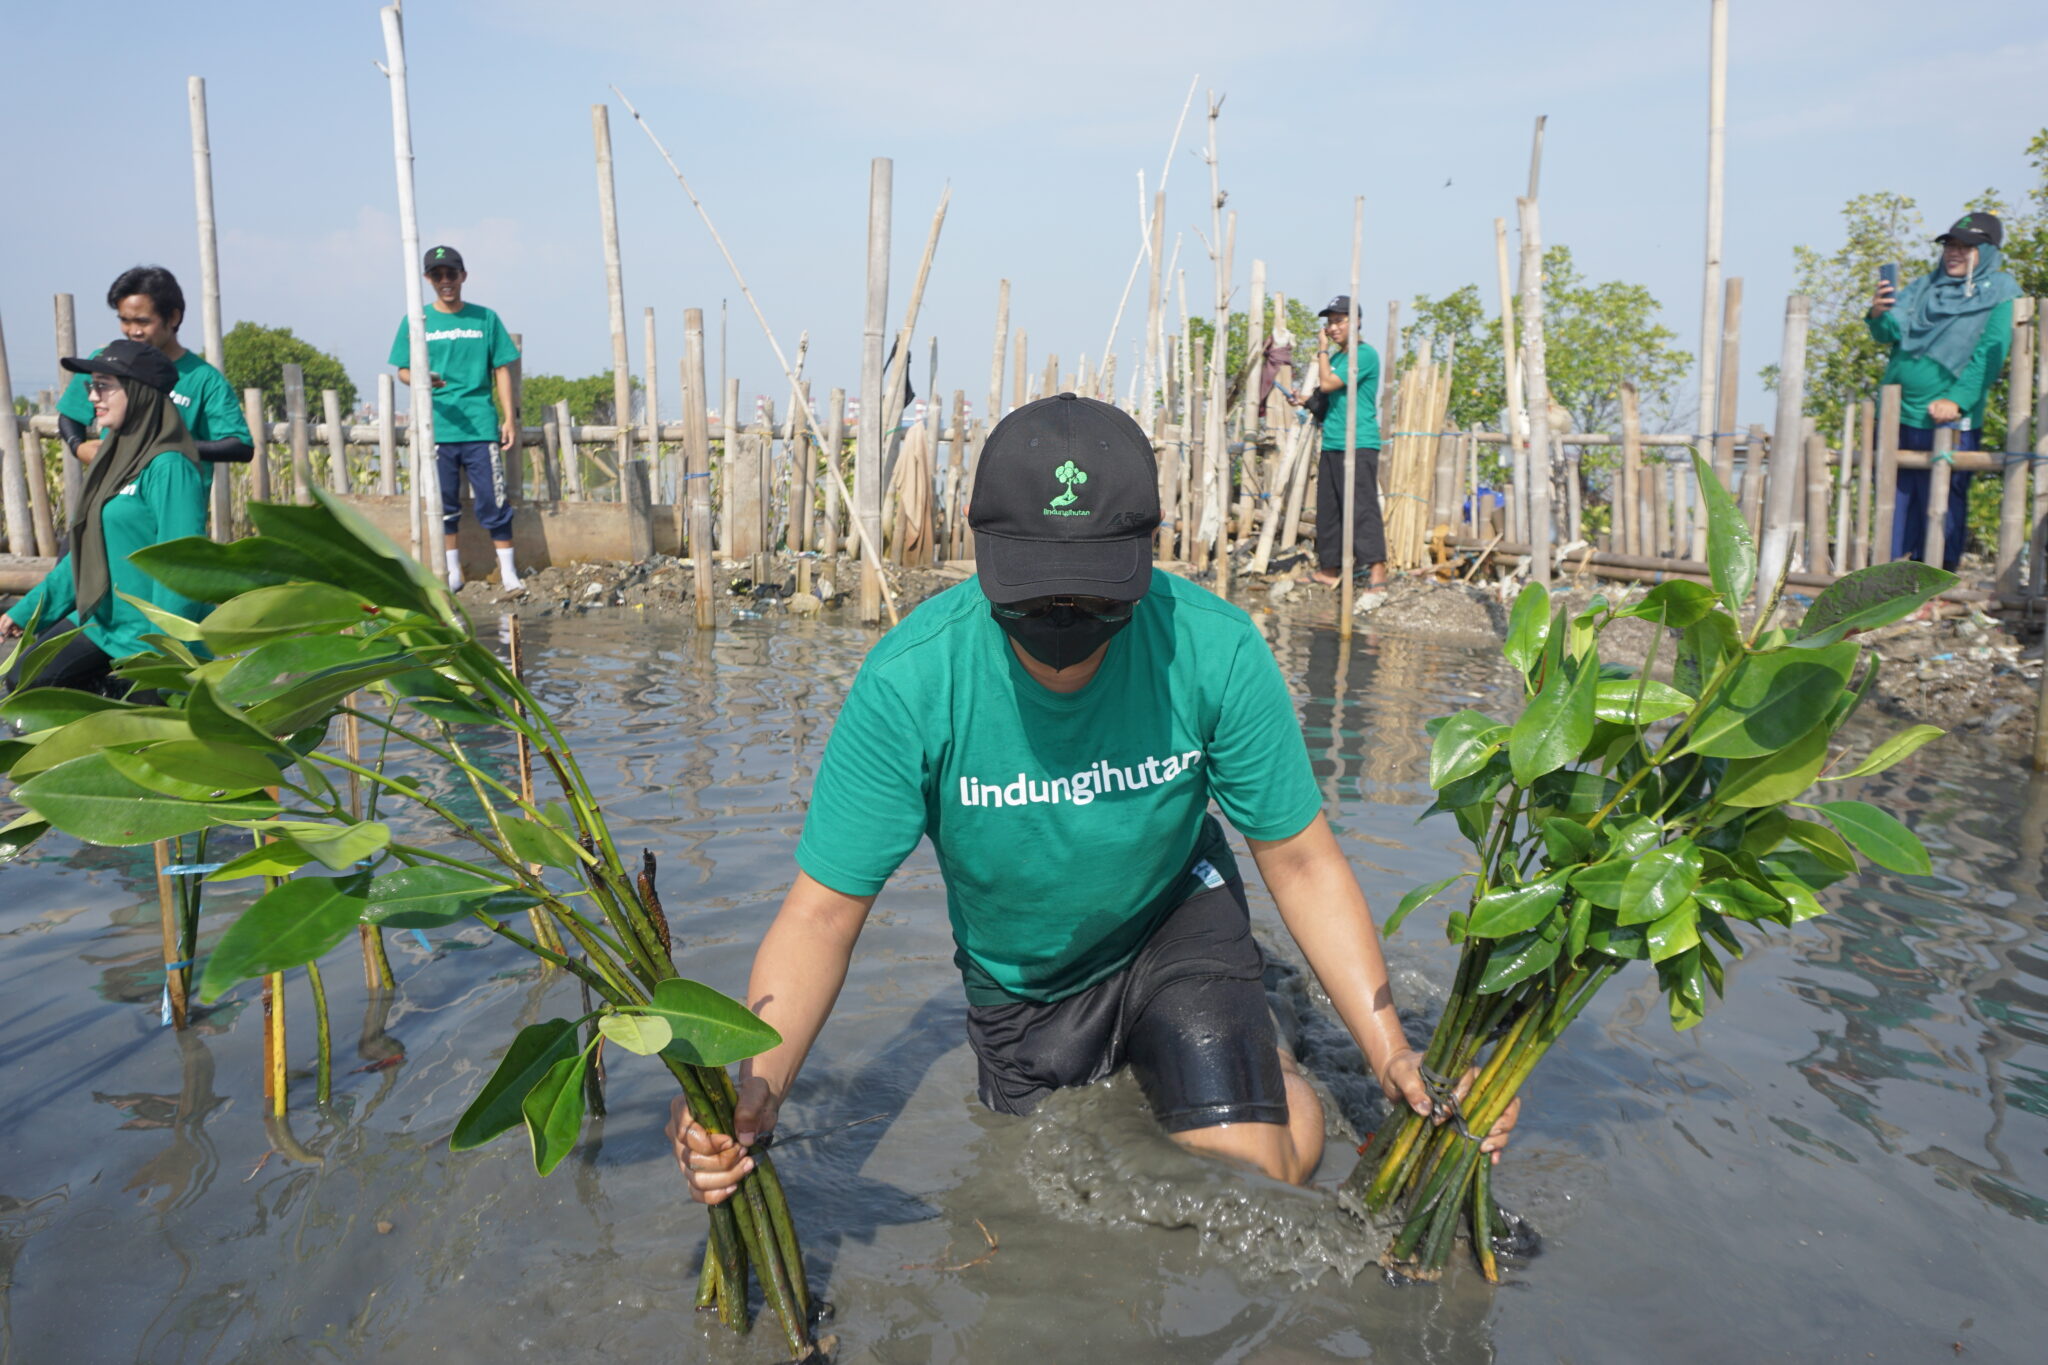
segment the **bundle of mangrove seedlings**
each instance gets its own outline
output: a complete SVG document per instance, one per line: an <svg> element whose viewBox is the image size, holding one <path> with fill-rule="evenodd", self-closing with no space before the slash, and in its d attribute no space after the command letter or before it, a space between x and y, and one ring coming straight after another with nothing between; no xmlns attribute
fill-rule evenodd
<svg viewBox="0 0 2048 1365"><path fill-rule="evenodd" d="M1399 1227L1383 1260L1392 1272L1429 1280L1441 1274L1462 1226L1489 1281L1513 1229L1491 1195L1491 1168L1477 1141L1509 1107L1535 1067L1605 983L1632 962L1652 963L1677 1030L1701 1021L1708 991L1721 994L1725 959L1742 955L1744 926L1791 925L1826 912L1816 893L1856 871L1858 854L1897 873L1928 874L1931 864L1921 842L1893 816L1863 801L1810 796L1812 787L1881 772L1943 732L1915 725L1856 758L1836 738L1875 685L1880 660L1850 636L1900 619L1956 581L1938 568L1902 561L1849 574L1819 595L1796 627L1773 626L1782 580L1744 626L1758 567L1749 529L1708 464L1694 460L1708 515L1711 585L1667 581L1627 606L1596 596L1581 610L1556 609L1541 585L1526 587L1513 608L1505 654L1526 681L1527 706L1511 724L1469 709L1431 722L1430 784L1476 854L1476 869L1409 892L1386 925L1390 935L1412 910L1469 876L1477 878L1467 906L1448 915L1447 936L1461 947L1455 982L1423 1061L1441 1123L1406 1112L1378 1129L1342 1195L1355 1212ZM1624 617L1657 625L1641 672L1600 660L1602 631Z"/></svg>
<svg viewBox="0 0 2048 1365"><path fill-rule="evenodd" d="M50 827L97 845L134 846L225 827L253 833L255 846L210 874L214 882L261 877L266 888L222 933L203 962L197 996L208 1003L239 982L306 966L361 928L430 928L471 921L582 982L586 1013L522 1028L453 1133L452 1147L467 1150L523 1125L542 1176L575 1147L586 1113L587 1082L600 1041L658 1060L685 1092L694 1115L713 1131L731 1132L735 1092L725 1067L777 1044L778 1035L738 1002L678 974L649 862L630 871L564 736L509 665L480 643L446 587L339 501L315 487L313 506L251 505L257 536L227 544L188 538L138 552L134 562L186 597L216 606L196 622L130 599L158 625L148 650L115 669L149 704L36 685L37 675L70 636L17 647L22 679L0 711L22 734L0 742L0 764L29 813L0 833L0 845L16 853ZM783 1190L766 1150L736 1198L713 1209L699 1301L736 1329L747 1326L750 1279L757 1280L795 1358L811 1355L812 1298ZM544 805L527 779L511 785L471 747L509 739L556 789ZM403 843L379 812L423 811L430 842ZM330 728L352 733L347 744L329 745ZM429 781L395 771L425 767Z"/></svg>

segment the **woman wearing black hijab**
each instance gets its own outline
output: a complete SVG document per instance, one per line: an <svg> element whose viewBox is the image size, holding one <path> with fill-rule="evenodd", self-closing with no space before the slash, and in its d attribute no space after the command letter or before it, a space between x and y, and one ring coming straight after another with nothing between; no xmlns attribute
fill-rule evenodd
<svg viewBox="0 0 2048 1365"><path fill-rule="evenodd" d="M124 338L111 343L96 357L62 359L65 369L87 375L97 422L110 433L89 470L69 539L71 548L37 587L0 618L0 642L19 635L32 618L40 621L46 634L83 629L37 673L34 684L118 695L127 687L110 673L114 662L149 648L142 637L159 629L121 593L189 619L200 619L210 607L175 593L130 563L129 556L146 546L206 533L211 471L201 460L169 394L177 371L159 350Z"/></svg>

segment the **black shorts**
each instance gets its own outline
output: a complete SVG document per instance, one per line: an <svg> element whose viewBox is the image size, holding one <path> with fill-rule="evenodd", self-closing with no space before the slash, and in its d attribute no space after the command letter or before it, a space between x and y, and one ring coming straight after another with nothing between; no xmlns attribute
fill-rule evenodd
<svg viewBox="0 0 2048 1365"><path fill-rule="evenodd" d="M1242 881L1234 879L1195 895L1170 912L1127 968L1077 994L1052 1003L1016 1002L968 1009L968 1037L979 1061L979 1095L996 1112L1025 1116L1053 1089L1091 1084L1128 1062L1162 1127L1171 1132L1242 1122L1286 1124L1288 1111L1274 1025L1263 988L1263 957L1251 933Z"/></svg>

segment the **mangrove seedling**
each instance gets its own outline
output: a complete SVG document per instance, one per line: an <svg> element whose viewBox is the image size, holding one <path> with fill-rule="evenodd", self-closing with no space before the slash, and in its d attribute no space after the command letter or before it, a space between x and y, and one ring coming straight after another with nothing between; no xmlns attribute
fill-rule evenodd
<svg viewBox="0 0 2048 1365"><path fill-rule="evenodd" d="M1525 587L1513 609L1504 653L1524 681L1527 702L1519 717L1504 720L1470 709L1429 722L1431 813L1449 813L1474 852L1477 868L1408 892L1385 926L1390 936L1417 907L1472 876L1469 902L1447 916L1447 937L1461 946L1454 983L1423 1060L1439 1123L1407 1111L1380 1126L1340 1197L1373 1222L1394 1215L1398 1229L1383 1260L1392 1272L1430 1280L1441 1274L1462 1223L1485 1277L1498 1280L1496 1242L1510 1233L1477 1142L1510 1105L1535 1067L1605 983L1633 961L1652 964L1675 1029L1697 1025L1750 927L1790 926L1826 912L1816 893L1856 871L1858 855L1899 874L1928 874L1931 862L1919 839L1890 814L1867 802L1812 793L1813 787L1883 771L1943 732L1917 724L1853 758L1838 737L1878 679L1879 657L1850 636L1900 619L1955 582L1953 574L1909 561L1849 573L1821 593L1796 627L1772 626L1782 581L1743 630L1758 563L1748 527L1708 464L1694 457L1708 518L1711 583L1666 581L1626 606L1595 595L1581 610L1554 606L1542 585ZM1656 626L1642 670L1601 660L1602 632L1624 618ZM1656 664L1668 640L1674 654L1661 678Z"/></svg>
<svg viewBox="0 0 2048 1365"><path fill-rule="evenodd" d="M199 1000L209 1003L240 982L311 964L361 927L421 929L471 922L581 980L593 1002L581 1019L552 1019L522 1029L455 1128L450 1145L462 1151L523 1126L538 1174L548 1175L576 1145L587 1112L585 1079L600 1039L658 1061L684 1090L693 1113L710 1130L731 1132L735 1094L726 1066L776 1045L779 1035L738 1002L678 974L649 865L629 866L568 743L515 670L480 642L447 588L338 499L315 487L313 506L251 504L255 536L228 544L185 538L137 552L138 566L213 610L194 622L137 602L158 627L148 650L115 668L150 704L35 685L62 638L21 652L21 681L0 710L23 733L0 742L0 766L29 812L0 832L0 857L12 856L50 827L98 845L131 846L221 827L250 831L257 845L210 875L213 880L266 877L268 888L219 935L199 972ZM811 1356L813 1301L783 1189L765 1149L736 1198L713 1208L699 1301L736 1329L746 1327L750 1279L758 1281L793 1357ZM529 782L507 783L468 750L488 730L509 736L554 787L545 804ZM423 815L431 837L407 843L383 817L402 807ZM393 770L400 755L430 765L432 783Z"/></svg>

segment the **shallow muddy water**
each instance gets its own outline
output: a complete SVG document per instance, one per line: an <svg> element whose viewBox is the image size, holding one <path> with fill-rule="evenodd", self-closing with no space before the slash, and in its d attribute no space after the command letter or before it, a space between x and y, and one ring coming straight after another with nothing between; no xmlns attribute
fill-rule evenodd
<svg viewBox="0 0 2048 1365"><path fill-rule="evenodd" d="M1061 1096L1029 1122L979 1108L936 865L921 849L878 902L836 1014L783 1118L781 1164L842 1361L1488 1361L2039 1360L2048 1323L2048 931L2042 893L2048 783L1944 742L1866 786L1927 838L1937 873L1915 880L1875 872L1827 892L1833 914L1762 946L1729 971L1729 997L1689 1036L1673 1036L1646 970L1612 984L1538 1072L1498 1192L1541 1229L1544 1250L1492 1290L1458 1258L1443 1285L1393 1288L1368 1267L1374 1243L1320 1192L1281 1188L1185 1157L1151 1127L1127 1082ZM613 1062L608 1117L548 1181L534 1178L523 1136L451 1156L446 1136L517 1025L579 1011L575 989L476 933L393 934L401 991L380 1010L366 1000L352 945L327 959L336 1049L334 1103L314 1106L312 1017L300 973L289 988L294 1101L287 1131L264 1120L252 986L182 1036L158 1025L160 957L149 855L52 840L0 876L0 1353L5 1361L772 1361L772 1329L738 1341L689 1311L705 1220L685 1199L659 1130L674 1085L638 1058ZM707 641L681 625L617 615L527 625L530 670L603 794L622 847L654 846L684 971L736 994L783 884L829 721L870 637L830 623L740 623ZM1510 709L1497 648L1361 633L1347 648L1312 623L1266 620L1295 689L1334 821L1376 908L1462 864L1449 821L1420 824L1423 719L1458 705ZM1264 895L1254 886L1280 1013L1350 1121L1374 1122L1355 1062L1305 988ZM1428 911L1392 945L1402 1003L1426 1011L1453 958ZM1318 1177L1327 1188L1351 1163L1340 1140ZM208 940L238 902L215 897Z"/></svg>

